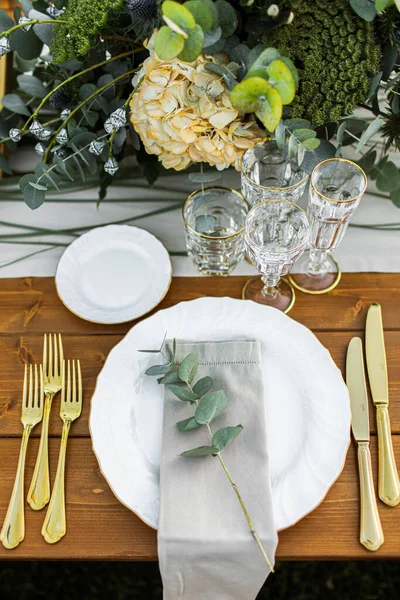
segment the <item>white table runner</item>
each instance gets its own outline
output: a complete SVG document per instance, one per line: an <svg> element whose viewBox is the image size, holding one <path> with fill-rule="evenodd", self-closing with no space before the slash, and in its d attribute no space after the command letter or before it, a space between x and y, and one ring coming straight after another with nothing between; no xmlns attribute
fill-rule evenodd
<svg viewBox="0 0 400 600"><path fill-rule="evenodd" d="M138 180L137 184L144 187L110 187L107 200L96 208L97 189L83 191L64 196L78 201L73 203L49 200L36 211L31 211L24 203L22 197L20 201L0 201L0 222L12 222L30 226L57 229L98 225L139 216L181 201L198 186L189 181L185 173L160 178L153 189L146 186L145 180ZM343 272L400 272L400 231L379 231L349 227L344 239L335 253ZM0 278L31 276L54 276L58 261L66 247L60 247L36 254L30 258L7 266L2 266L27 254L43 250L46 246L5 244L0 242ZM132 223L153 233L164 243L169 251L182 252L186 251L183 225L180 208L173 211L132 221ZM364 196L351 222L361 224L391 223L400 221L400 211L388 200L374 196L372 190ZM188 256L172 256L174 276L194 276L199 275ZM240 189L240 174L228 171L214 184ZM55 235L48 237L36 237L35 241L70 243L74 237ZM244 260L235 270L234 275L252 274L256 271ZM23 233L22 229L11 228L0 223L0 235L6 233ZM129 197L147 200L142 202L122 202L118 200ZM7 179L0 183L3 193L7 188ZM18 154L19 164L24 164L23 157ZM164 188L182 191L166 192ZM304 205L306 201L305 196L300 203Z"/></svg>

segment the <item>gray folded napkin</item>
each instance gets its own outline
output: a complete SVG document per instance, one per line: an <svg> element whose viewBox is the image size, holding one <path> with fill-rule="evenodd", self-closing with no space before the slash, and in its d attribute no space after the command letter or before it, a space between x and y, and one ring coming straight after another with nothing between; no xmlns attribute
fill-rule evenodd
<svg viewBox="0 0 400 600"><path fill-rule="evenodd" d="M180 457L180 452L199 446L212 444L206 427L184 433L178 431L176 423L193 415L195 407L179 400L165 387L165 399L160 478L161 499L158 538L159 563L164 587L164 600L254 600L270 572L253 537L233 489L225 474L217 457ZM193 351L199 351L200 363L195 381L207 375L215 380L214 390L224 389L230 403L225 410L211 425L213 432L222 427L242 424L244 428L237 438L223 451L222 456L241 494L251 519L272 564L278 540L274 522L266 437L266 417L259 342L255 341L230 341L226 342L177 343L176 362L180 363L186 355Z"/></svg>

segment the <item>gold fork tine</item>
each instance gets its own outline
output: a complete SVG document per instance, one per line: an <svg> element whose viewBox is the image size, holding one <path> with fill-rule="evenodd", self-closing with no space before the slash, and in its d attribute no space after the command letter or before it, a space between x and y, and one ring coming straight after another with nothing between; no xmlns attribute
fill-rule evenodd
<svg viewBox="0 0 400 600"><path fill-rule="evenodd" d="M28 493L28 502L33 509L38 510L44 507L48 502L50 498L50 486L48 456L48 432L50 412L53 398L62 388L62 367L63 351L61 334L53 334L44 334L43 361L43 368L41 380L45 396L44 405L43 421L39 449L31 484Z"/></svg>
<svg viewBox="0 0 400 600"><path fill-rule="evenodd" d="M62 363L62 382L61 399L61 403L62 405L65 401L66 386L65 385L65 360L63 360Z"/></svg>
<svg viewBox="0 0 400 600"><path fill-rule="evenodd" d="M63 381L63 386L60 415L63 421L63 429L56 475L51 497L47 512L42 528L41 532L47 543L54 543L58 541L65 535L66 531L65 494L65 461L68 435L72 422L80 416L82 405L82 385L80 364L79 360L68 360L66 366L64 360L62 365ZM67 372L65 381L65 366Z"/></svg>
<svg viewBox="0 0 400 600"><path fill-rule="evenodd" d="M13 489L9 505L3 526L0 535L0 540L6 548L14 548L23 540L25 531L24 516L24 475L26 451L30 433L33 427L41 420L43 412L43 403L39 407L39 388L42 389L41 383L38 380L38 370L36 365L34 371L32 365L25 365L24 372L24 379L22 397L22 411L21 420L24 426L17 471Z"/></svg>

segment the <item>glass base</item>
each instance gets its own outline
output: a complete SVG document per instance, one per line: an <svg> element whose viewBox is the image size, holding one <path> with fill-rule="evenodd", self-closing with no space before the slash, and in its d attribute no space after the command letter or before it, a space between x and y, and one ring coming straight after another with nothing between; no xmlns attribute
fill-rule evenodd
<svg viewBox="0 0 400 600"><path fill-rule="evenodd" d="M295 293L292 285L284 279L281 279L278 284L276 293L271 295L263 293L265 285L261 278L261 274L248 280L245 284L242 291L242 299L252 300L258 303L273 307L287 314L293 306L295 301Z"/></svg>
<svg viewBox="0 0 400 600"><path fill-rule="evenodd" d="M295 288L305 293L317 295L327 293L333 290L338 284L341 278L341 271L338 263L334 257L328 253L327 256L327 262L330 264L327 272L323 274L310 274L308 271L310 260L310 251L306 251L296 262L296 273L289 273L289 279Z"/></svg>

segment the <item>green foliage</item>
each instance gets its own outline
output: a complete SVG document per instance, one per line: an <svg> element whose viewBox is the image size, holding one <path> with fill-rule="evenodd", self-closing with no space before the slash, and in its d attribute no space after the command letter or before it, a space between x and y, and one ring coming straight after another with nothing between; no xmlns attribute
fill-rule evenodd
<svg viewBox="0 0 400 600"><path fill-rule="evenodd" d="M349 5L347 0L315 0L311 2L302 2L297 9L294 22L264 34L263 39L266 46L274 46L283 54L289 57L298 69L300 82L298 92L290 107L290 116L305 118L318 125L337 120L353 111L356 105L364 101L369 91L371 79L379 69L380 61L380 50L374 38L373 26L358 16Z"/></svg>
<svg viewBox="0 0 400 600"><path fill-rule="evenodd" d="M274 48L268 48L259 54L250 66L244 79L234 87L231 93L231 100L234 107L241 112L254 112L268 130L274 132L282 116L283 105L291 103L295 95L296 83L292 73L296 70L289 60L283 61L279 52Z"/></svg>
<svg viewBox="0 0 400 600"><path fill-rule="evenodd" d="M59 64L80 56L87 54L93 45L93 36L99 33L107 23L108 17L108 13L121 7L124 0L69 0L66 10L59 23L55 22L54 29L54 36L51 46L51 53L54 64Z"/></svg>

